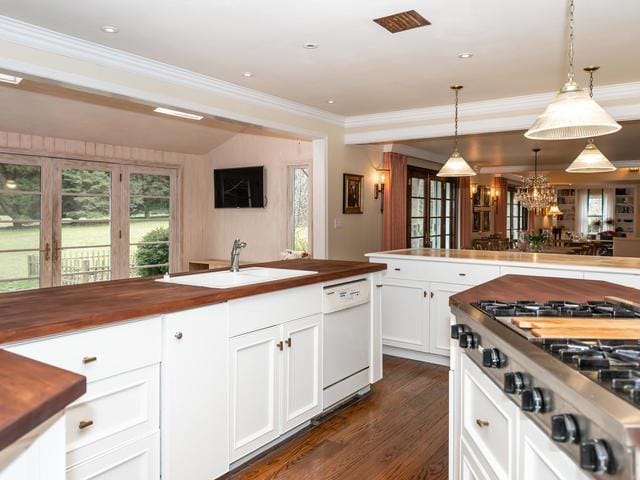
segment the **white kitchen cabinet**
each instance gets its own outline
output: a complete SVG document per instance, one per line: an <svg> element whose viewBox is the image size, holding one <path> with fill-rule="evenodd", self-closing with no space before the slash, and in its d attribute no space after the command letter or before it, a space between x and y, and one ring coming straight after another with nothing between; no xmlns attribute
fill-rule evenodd
<svg viewBox="0 0 640 480"><path fill-rule="evenodd" d="M229 346L230 376L230 460L234 462L280 436L280 381L283 345L280 325L231 338Z"/></svg>
<svg viewBox="0 0 640 480"><path fill-rule="evenodd" d="M476 457L471 450L464 439L462 439L460 450L460 480L491 480L491 478L479 463ZM451 477L452 480L459 477ZM545 477L539 477L539 480Z"/></svg>
<svg viewBox="0 0 640 480"><path fill-rule="evenodd" d="M322 316L317 314L280 325L233 337L230 341L230 458L233 462L249 454L322 412Z"/></svg>
<svg viewBox="0 0 640 480"><path fill-rule="evenodd" d="M427 283L407 280L396 280L385 278L383 283L381 304L382 318L382 328L383 344L396 347L423 352L429 351L429 296Z"/></svg>
<svg viewBox="0 0 640 480"><path fill-rule="evenodd" d="M520 427L520 445L519 480L586 480L590 478L565 454L535 424L525 416L521 414Z"/></svg>
<svg viewBox="0 0 640 480"><path fill-rule="evenodd" d="M448 356L450 352L451 313L449 305L449 298L454 295L470 287L467 285L461 285L431 282L429 286L430 293L429 312L429 350L431 353Z"/></svg>
<svg viewBox="0 0 640 480"><path fill-rule="evenodd" d="M579 270L556 269L532 267L506 266L504 265L500 267L500 275L506 275L511 274L516 275L539 276L561 278L583 279L584 275L583 271Z"/></svg>
<svg viewBox="0 0 640 480"><path fill-rule="evenodd" d="M322 411L322 365L321 344L322 336L320 315L313 316L290 322L283 325L283 336L285 344L284 353L283 384L283 431L285 432L309 420Z"/></svg>
<svg viewBox="0 0 640 480"><path fill-rule="evenodd" d="M228 383L228 337L227 304L219 304L166 315L163 320L162 369L162 474L164 480L210 480L227 472L229 468L227 387Z"/></svg>

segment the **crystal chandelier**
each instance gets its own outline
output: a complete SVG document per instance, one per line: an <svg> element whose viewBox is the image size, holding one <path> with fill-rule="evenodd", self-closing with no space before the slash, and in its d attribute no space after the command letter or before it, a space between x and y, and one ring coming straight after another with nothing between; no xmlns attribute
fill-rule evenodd
<svg viewBox="0 0 640 480"><path fill-rule="evenodd" d="M537 213L541 213L553 205L556 200L557 193L555 188L551 187L547 178L542 175L538 175L537 170L537 161L539 148L534 148L534 172L533 176L525 178L523 182L523 186L518 188L516 192L516 200L520 202L524 207Z"/></svg>
<svg viewBox="0 0 640 480"><path fill-rule="evenodd" d="M594 137L614 133L623 128L575 82L574 69L574 0L570 0L569 11L569 63L568 80L553 100L525 134L526 138L537 140L563 140Z"/></svg>
<svg viewBox="0 0 640 480"><path fill-rule="evenodd" d="M595 144L593 138L589 138L586 146L566 170L571 173L599 173L615 171L617 169L598 148ZM601 67L593 65L583 69L590 74L590 84L589 89L591 98L593 98L593 74Z"/></svg>
<svg viewBox="0 0 640 480"><path fill-rule="evenodd" d="M459 95L459 91L464 87L460 85L453 85L450 87L455 93L455 126L454 151L451 156L436 175L440 177L464 177L477 175L476 173L469 165L458 151L458 117Z"/></svg>

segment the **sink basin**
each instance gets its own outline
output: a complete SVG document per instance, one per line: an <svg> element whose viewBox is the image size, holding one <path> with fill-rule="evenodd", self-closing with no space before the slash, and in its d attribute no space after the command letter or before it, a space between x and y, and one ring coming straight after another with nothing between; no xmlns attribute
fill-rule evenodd
<svg viewBox="0 0 640 480"><path fill-rule="evenodd" d="M155 281L184 285L224 289L266 282L310 275L318 273L314 271L283 269L275 268L250 267L242 269L238 272L222 271L188 275L176 277L158 279Z"/></svg>

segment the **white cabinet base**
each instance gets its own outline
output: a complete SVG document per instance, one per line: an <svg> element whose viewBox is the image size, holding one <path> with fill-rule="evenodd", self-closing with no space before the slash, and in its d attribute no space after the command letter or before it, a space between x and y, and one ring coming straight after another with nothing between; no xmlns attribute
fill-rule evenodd
<svg viewBox="0 0 640 480"><path fill-rule="evenodd" d="M383 345L383 354L398 357L430 363L445 366L449 366L450 361L449 357L435 354L410 350L393 346Z"/></svg>
<svg viewBox="0 0 640 480"><path fill-rule="evenodd" d="M342 381L323 390L323 403L325 411L330 409L342 401L344 401L354 394L353 392L359 393L363 389L369 388L369 381L370 373L368 368Z"/></svg>

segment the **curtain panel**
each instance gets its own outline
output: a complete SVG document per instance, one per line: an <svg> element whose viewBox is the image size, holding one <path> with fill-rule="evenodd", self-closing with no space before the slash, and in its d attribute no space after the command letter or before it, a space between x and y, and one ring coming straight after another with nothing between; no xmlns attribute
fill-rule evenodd
<svg viewBox="0 0 640 480"><path fill-rule="evenodd" d="M388 180L385 190L383 224L383 249L387 250L402 249L407 247L407 157L403 155L393 152L384 152L384 169L388 170L387 174Z"/></svg>

